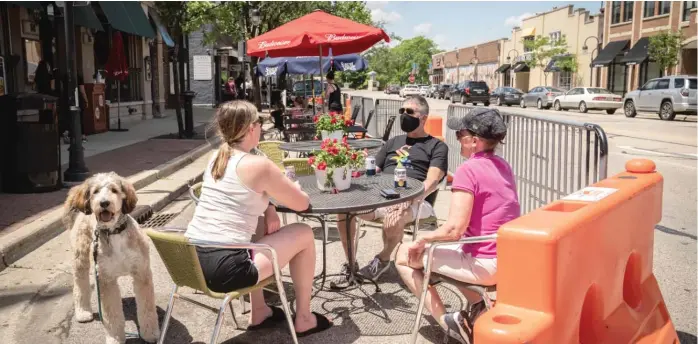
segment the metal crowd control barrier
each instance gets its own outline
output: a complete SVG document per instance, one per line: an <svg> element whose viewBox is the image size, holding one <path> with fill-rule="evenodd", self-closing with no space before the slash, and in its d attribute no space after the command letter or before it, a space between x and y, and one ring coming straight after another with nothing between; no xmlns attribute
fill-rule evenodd
<svg viewBox="0 0 698 344"><path fill-rule="evenodd" d="M361 114L362 118L362 124L365 126L366 121L368 118L370 112L375 109L374 98L364 97L362 99L362 110ZM376 131L376 118L375 113L367 128L368 134L375 138L379 138L382 133Z"/></svg>
<svg viewBox="0 0 698 344"><path fill-rule="evenodd" d="M608 157L608 144L606 135L602 128L595 124L555 119L539 116L523 115L500 111L508 128L507 136L497 153L511 164L517 183L517 187L522 213L527 213L607 177ZM447 129L445 138L449 148L449 172L453 173L465 160L460 154L460 145L455 136L455 132ZM447 118L465 116L473 107L459 105L448 105Z"/></svg>
<svg viewBox="0 0 698 344"><path fill-rule="evenodd" d="M384 133L388 123L389 118L392 116L398 116L399 110L403 103L403 100L389 99L375 99L375 110L373 122L376 124L375 130L376 130L377 137L381 137ZM391 129L389 138L405 133L401 131L398 121L398 125L393 125Z"/></svg>

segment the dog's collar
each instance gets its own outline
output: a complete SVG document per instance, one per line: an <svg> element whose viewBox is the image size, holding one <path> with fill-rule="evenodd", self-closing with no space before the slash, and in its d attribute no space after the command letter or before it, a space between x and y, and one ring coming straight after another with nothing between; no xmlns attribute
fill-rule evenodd
<svg viewBox="0 0 698 344"><path fill-rule="evenodd" d="M128 216L122 214L118 219L115 227L109 227L98 225L97 227L97 231L108 236L115 235L122 233L128 226Z"/></svg>

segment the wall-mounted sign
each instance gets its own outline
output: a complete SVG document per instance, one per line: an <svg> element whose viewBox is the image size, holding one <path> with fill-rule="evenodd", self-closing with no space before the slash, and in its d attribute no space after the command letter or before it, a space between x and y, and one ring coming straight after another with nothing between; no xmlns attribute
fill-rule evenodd
<svg viewBox="0 0 698 344"><path fill-rule="evenodd" d="M194 80L203 80L208 81L212 79L212 60L211 56L207 55L193 55L193 76Z"/></svg>

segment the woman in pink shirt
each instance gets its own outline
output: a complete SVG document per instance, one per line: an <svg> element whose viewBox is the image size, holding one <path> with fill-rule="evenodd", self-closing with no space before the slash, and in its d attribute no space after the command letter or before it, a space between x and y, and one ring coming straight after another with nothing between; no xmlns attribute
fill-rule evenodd
<svg viewBox="0 0 698 344"><path fill-rule="evenodd" d="M466 116L459 118L450 118L447 123L449 128L456 131L456 136L461 146L460 154L468 160L460 166L454 175L448 220L441 227L411 243L403 245L397 251L396 264L399 274L412 293L419 295L424 276L423 270L426 257L425 250L430 242L447 241L456 241L466 237L482 236L496 233L501 225L520 216L520 209L513 172L509 164L495 153L496 146L505 139L507 127L497 109L477 108ZM496 284L497 261L496 242L465 245L454 244L436 248L433 259L432 272L468 283L487 286ZM469 303L470 311L446 314L444 306L435 288L429 287L425 304L430 313L451 336L464 343L467 336L464 323L467 319L470 334L476 317L484 310L484 301L477 295L463 291Z"/></svg>

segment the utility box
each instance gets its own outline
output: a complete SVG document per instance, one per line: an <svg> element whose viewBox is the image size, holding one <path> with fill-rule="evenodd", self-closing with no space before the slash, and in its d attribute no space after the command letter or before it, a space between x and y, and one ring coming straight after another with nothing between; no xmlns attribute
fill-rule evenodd
<svg viewBox="0 0 698 344"><path fill-rule="evenodd" d="M0 117L0 138L3 144L0 148L2 152L2 191L10 193L31 193L55 191L62 188L60 154L60 148L56 107L57 98L49 95L28 93L18 93L0 97L0 107L3 111Z"/></svg>

